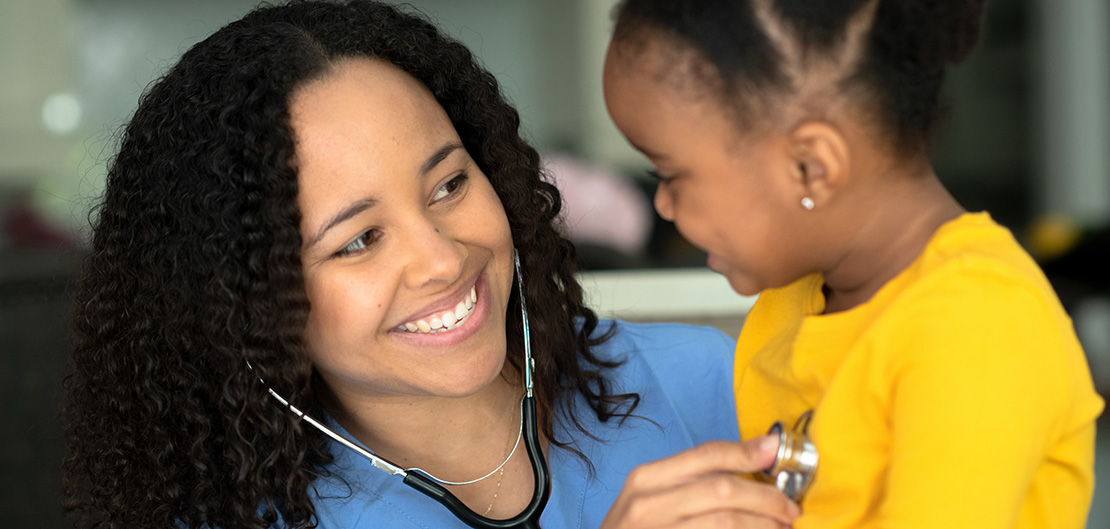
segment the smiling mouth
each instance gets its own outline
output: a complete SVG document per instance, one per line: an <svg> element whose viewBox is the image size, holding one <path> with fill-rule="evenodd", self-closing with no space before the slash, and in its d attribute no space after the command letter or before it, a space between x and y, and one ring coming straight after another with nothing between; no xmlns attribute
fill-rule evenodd
<svg viewBox="0 0 1110 529"><path fill-rule="evenodd" d="M446 332L454 329L461 325L473 314L477 299L476 286L472 286L468 294L456 306L453 310L447 310L428 319L422 319L405 323L397 327L398 331L417 334L434 334L438 332Z"/></svg>

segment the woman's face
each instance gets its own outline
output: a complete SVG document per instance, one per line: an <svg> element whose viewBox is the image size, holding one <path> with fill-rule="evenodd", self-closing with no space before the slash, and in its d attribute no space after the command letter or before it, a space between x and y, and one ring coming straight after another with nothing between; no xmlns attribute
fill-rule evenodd
<svg viewBox="0 0 1110 529"><path fill-rule="evenodd" d="M610 47L604 70L604 95L610 116L625 137L653 163L660 180L654 203L661 216L674 222L679 232L690 242L708 253L708 267L726 276L735 291L749 296L767 288L782 286L807 273L799 263L802 231L796 219L804 210L799 204L803 196L788 155L789 144L780 136L753 137L740 135L732 113L708 90L694 85L697 79L677 77L673 64L675 57L663 44L623 47L619 44Z"/></svg>
<svg viewBox="0 0 1110 529"><path fill-rule="evenodd" d="M505 315L513 276L511 236L506 214L489 181L470 157L441 106L421 83L388 62L353 58L340 63L329 75L295 92L290 109L296 144L305 286L311 306L305 336L316 369L339 398L462 396L474 393L499 375L505 360Z"/></svg>

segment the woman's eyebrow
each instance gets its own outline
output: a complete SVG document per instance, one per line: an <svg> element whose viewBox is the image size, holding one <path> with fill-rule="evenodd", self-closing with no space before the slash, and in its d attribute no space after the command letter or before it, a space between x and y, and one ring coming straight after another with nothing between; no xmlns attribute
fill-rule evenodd
<svg viewBox="0 0 1110 529"><path fill-rule="evenodd" d="M349 205L328 220L316 234L309 245L310 248L316 245L325 235L330 229L364 211L376 205L378 201L376 198L364 198Z"/></svg>
<svg viewBox="0 0 1110 529"><path fill-rule="evenodd" d="M433 169L453 152L459 149L463 149L463 145L458 142L449 142L441 147L430 156L421 166L420 171L420 175L424 175Z"/></svg>
<svg viewBox="0 0 1110 529"><path fill-rule="evenodd" d="M376 205L378 199L370 197L359 200L349 205L328 220L312 239L309 248L313 247L325 236L328 231L337 225ZM421 164L419 174L422 176L428 173L455 151L464 148L460 142L449 142L438 149Z"/></svg>

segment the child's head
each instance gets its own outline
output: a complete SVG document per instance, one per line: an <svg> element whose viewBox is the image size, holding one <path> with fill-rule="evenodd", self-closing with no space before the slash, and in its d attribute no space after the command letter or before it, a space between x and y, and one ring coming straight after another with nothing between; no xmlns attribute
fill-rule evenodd
<svg viewBox="0 0 1110 529"><path fill-rule="evenodd" d="M842 0L838 1L788 0L700 0L677 2L666 0L625 0L619 5L612 45L630 59L646 51L667 49L675 60L659 76L694 74L691 80L726 101L745 128L758 124L774 124L790 106L800 106L817 118L829 104L840 103L865 112L878 130L904 151L922 148L939 113L939 95L946 65L966 59L977 43L984 0Z"/></svg>
<svg viewBox="0 0 1110 529"><path fill-rule="evenodd" d="M736 290L746 294L785 284L805 274L822 269L822 249L852 231L845 212L860 216L866 193L876 194L876 174L929 173L927 155L930 134L940 112L939 95L946 65L967 58L978 39L983 0L848 0L819 2L810 0L624 0L618 8L616 24L605 67L606 101L614 121L629 140L653 161L662 179L655 205L663 216L672 219L687 238L710 253L710 266L726 274Z"/></svg>

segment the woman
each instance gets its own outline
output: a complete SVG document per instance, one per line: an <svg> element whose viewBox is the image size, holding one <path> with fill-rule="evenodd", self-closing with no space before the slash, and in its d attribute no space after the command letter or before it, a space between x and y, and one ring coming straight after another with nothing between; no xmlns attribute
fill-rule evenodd
<svg viewBox="0 0 1110 529"><path fill-rule="evenodd" d="M661 526L731 516L789 523L794 507L769 486L742 481L732 473L763 468L773 456L774 443L698 443L735 437L734 410L730 400L731 342L717 332L683 327L601 323L586 306L574 278L574 249L557 231L560 196L541 176L537 154L518 135L518 117L468 51L421 19L375 2L305 2L257 10L196 45L143 98L112 165L77 299L77 344L64 419L70 451L65 462L66 504L88 524L110 527L463 527L452 513L297 417L289 404L397 465L439 482L478 516L511 519L531 502L537 480L521 442L525 330L521 320L521 280L530 323L540 447L552 477L542 527L626 527L649 515Z"/></svg>

